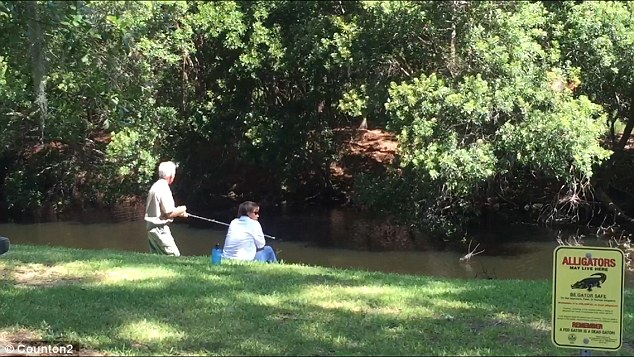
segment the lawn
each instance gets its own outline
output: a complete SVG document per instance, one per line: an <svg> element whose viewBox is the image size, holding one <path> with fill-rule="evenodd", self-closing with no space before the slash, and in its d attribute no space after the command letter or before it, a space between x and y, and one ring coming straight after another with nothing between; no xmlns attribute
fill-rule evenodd
<svg viewBox="0 0 634 357"><path fill-rule="evenodd" d="M381 273L286 264L241 263L224 261L221 266L211 266L208 257L168 257L139 253L104 250L85 250L43 246L13 245L11 251L0 258L0 342L15 348L20 344L35 346L72 346L74 354L145 355L487 355L580 355L579 350L556 348L550 340L551 310L551 281L491 280L456 280L412 275ZM625 293L624 346L617 352L593 351L593 355L634 355L634 317L629 308L634 302L629 288Z"/></svg>

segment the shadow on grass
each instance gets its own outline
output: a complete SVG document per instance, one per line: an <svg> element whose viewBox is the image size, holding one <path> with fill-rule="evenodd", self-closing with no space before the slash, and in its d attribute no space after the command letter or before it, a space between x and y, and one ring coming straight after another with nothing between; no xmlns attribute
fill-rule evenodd
<svg viewBox="0 0 634 357"><path fill-rule="evenodd" d="M0 279L0 329L17 326L35 330L45 329L50 338L114 353L237 355L504 355L575 355L575 350L556 349L550 341L550 285L546 282L470 280L439 280L420 276L377 273L300 266L230 263L212 267L205 257L176 258L130 253L52 249L44 255L26 246L8 258L17 264L45 262L51 266L83 261L100 269L137 268L159 268L172 273L164 276L145 276L134 281L126 280L81 281L61 286L27 286ZM629 342L617 354L632 355L634 350ZM624 320L626 332L633 327L632 315L628 314ZM626 305L633 299L628 295Z"/></svg>

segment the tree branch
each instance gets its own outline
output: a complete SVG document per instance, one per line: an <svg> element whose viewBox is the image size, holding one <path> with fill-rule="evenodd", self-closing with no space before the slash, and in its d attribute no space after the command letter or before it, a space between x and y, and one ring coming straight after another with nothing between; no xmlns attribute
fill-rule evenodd
<svg viewBox="0 0 634 357"><path fill-rule="evenodd" d="M601 187L597 187L595 191L596 196L601 202L605 204L609 211L614 212L616 219L626 225L628 229L634 230L634 219L622 210L610 197Z"/></svg>

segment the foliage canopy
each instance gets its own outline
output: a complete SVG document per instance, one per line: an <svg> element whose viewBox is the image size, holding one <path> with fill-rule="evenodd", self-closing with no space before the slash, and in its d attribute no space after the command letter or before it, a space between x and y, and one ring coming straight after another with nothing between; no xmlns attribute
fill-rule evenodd
<svg viewBox="0 0 634 357"><path fill-rule="evenodd" d="M226 193L258 172L260 186L276 199L299 198L334 189L330 164L340 155L335 131L356 126L364 117L372 126L396 132L399 143L398 161L384 173L358 173L351 199L356 203L397 216L403 221L445 235L459 234L469 220L478 216L491 200L503 197L521 207L529 201L517 192L525 188L527 173L582 190L612 152L603 145L609 130L619 123L625 124L623 148L634 124L634 45L633 4L620 2L501 2L277 1L17 2L1 1L0 6L0 98L2 199L6 208L18 215L41 205L54 205L59 212L77 205L113 204L130 195L143 195L155 175L156 163L164 159L178 160L183 168L180 195L188 202Z"/></svg>

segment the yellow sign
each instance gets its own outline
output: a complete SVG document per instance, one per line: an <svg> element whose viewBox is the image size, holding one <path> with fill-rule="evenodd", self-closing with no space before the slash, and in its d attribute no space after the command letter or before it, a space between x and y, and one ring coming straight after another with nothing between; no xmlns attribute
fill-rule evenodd
<svg viewBox="0 0 634 357"><path fill-rule="evenodd" d="M552 341L557 347L605 350L617 350L621 348L623 323L624 257L622 250L611 248L559 246L554 250L552 325Z"/></svg>

